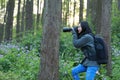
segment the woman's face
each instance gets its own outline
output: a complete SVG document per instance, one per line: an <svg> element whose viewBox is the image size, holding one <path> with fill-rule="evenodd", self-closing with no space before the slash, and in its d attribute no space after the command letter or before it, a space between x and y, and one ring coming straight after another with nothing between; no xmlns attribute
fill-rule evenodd
<svg viewBox="0 0 120 80"><path fill-rule="evenodd" d="M80 25L79 23L78 29L78 33L81 33L82 31L81 23Z"/></svg>

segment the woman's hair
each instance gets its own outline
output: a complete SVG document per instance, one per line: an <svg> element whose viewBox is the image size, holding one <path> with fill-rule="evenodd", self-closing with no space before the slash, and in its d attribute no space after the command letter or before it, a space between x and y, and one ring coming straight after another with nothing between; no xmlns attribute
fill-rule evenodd
<svg viewBox="0 0 120 80"><path fill-rule="evenodd" d="M86 34L92 33L92 31L89 26L87 21L84 21L80 22L82 28L82 32L78 34L78 35L82 36Z"/></svg>

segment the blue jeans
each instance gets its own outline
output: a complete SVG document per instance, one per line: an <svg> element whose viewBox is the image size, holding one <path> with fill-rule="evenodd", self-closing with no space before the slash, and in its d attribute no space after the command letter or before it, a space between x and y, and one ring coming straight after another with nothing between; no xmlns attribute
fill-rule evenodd
<svg viewBox="0 0 120 80"><path fill-rule="evenodd" d="M80 63L79 65L73 68L72 71L72 76L74 79L75 80L80 80L79 75L78 74L82 72L86 72L86 80L94 80L94 79L96 75L97 70L98 72L99 67L97 66L92 66L88 67L90 66L86 67L82 65Z"/></svg>

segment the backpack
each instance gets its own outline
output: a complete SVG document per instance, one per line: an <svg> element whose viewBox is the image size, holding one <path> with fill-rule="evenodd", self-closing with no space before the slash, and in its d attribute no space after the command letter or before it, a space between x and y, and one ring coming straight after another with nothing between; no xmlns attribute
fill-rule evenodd
<svg viewBox="0 0 120 80"><path fill-rule="evenodd" d="M108 51L107 46L104 41L103 38L100 37L95 35L94 38L94 42L96 53L96 59L99 65L100 64L107 64L108 60Z"/></svg>

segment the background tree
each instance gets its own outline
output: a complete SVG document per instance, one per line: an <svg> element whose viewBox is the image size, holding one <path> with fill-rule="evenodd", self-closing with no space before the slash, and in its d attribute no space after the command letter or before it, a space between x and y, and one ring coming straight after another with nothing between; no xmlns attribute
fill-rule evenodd
<svg viewBox="0 0 120 80"><path fill-rule="evenodd" d="M21 15L21 24L20 22L21 26L20 28L22 29L20 29L21 31L19 32L23 33L19 35L21 36L24 35L25 27L25 8L26 2L27 1L23 0L23 5Z"/></svg>
<svg viewBox="0 0 120 80"><path fill-rule="evenodd" d="M5 17L5 24L6 22L5 27L5 40L11 40L12 39L12 35L13 25L13 16L15 3L15 0L9 0L7 3L7 5Z"/></svg>
<svg viewBox="0 0 120 80"><path fill-rule="evenodd" d="M62 8L62 23L63 25L67 25L69 17L69 10L70 4L70 0L66 1L67 0L63 0L62 5L63 3Z"/></svg>
<svg viewBox="0 0 120 80"><path fill-rule="evenodd" d="M3 35L4 29L4 25L0 23L0 44L3 40Z"/></svg>
<svg viewBox="0 0 120 80"><path fill-rule="evenodd" d="M102 11L102 0L95 0L97 1L96 4L96 16L95 14L96 18L95 16L95 23L94 21L95 25L94 23L95 27L95 30L96 34L100 34L101 30L101 23L100 19L101 21Z"/></svg>
<svg viewBox="0 0 120 80"><path fill-rule="evenodd" d="M40 19L40 0L37 0L37 11L36 24L36 28L37 30L39 25Z"/></svg>
<svg viewBox="0 0 120 80"><path fill-rule="evenodd" d="M68 25L69 13L69 9L70 5L68 4L70 4L70 0L67 1L65 0L66 2L66 9L65 16L65 20L63 21L64 23L62 24Z"/></svg>
<svg viewBox="0 0 120 80"><path fill-rule="evenodd" d="M120 12L120 0L118 0L118 9Z"/></svg>
<svg viewBox="0 0 120 80"><path fill-rule="evenodd" d="M76 8L76 0L74 0L74 4L73 11L73 24L71 25L75 25L75 20Z"/></svg>
<svg viewBox="0 0 120 80"><path fill-rule="evenodd" d="M21 0L18 0L18 8L17 17L16 30L16 37L19 38L20 37L20 33L21 29L20 31L21 27L20 29L20 22L21 24L20 19L20 8Z"/></svg>
<svg viewBox="0 0 120 80"><path fill-rule="evenodd" d="M84 0L78 0L80 1L80 5L79 14L79 21L80 23L83 19L83 14L84 4Z"/></svg>
<svg viewBox="0 0 120 80"><path fill-rule="evenodd" d="M41 11L40 16L40 23L42 26L42 16L44 7L43 6L44 1L42 0L40 2L40 13Z"/></svg>
<svg viewBox="0 0 120 80"><path fill-rule="evenodd" d="M111 76L112 71L112 67L111 60L112 62L111 55L111 9L112 5L111 7L112 3L112 0L102 0L102 14L100 22L101 20L101 33L105 40L107 44L108 48L108 54L109 52L108 57L109 61L108 59L107 70L107 75Z"/></svg>
<svg viewBox="0 0 120 80"><path fill-rule="evenodd" d="M25 13L26 13L25 18L26 24L25 22L26 26L25 24L25 30L26 32L33 31L34 31L33 22L33 0L26 0L26 6L25 10L26 8Z"/></svg>
<svg viewBox="0 0 120 80"><path fill-rule="evenodd" d="M90 19L89 18L90 12L90 1L92 0L87 0L87 5L86 16L86 20Z"/></svg>
<svg viewBox="0 0 120 80"><path fill-rule="evenodd" d="M96 12L97 8L96 10L97 6L99 6L100 3L97 3L97 0L91 0L91 7L90 5L91 9L91 22L94 27L96 24L96 19L97 13ZM100 10L100 9L99 8L99 10ZM98 20L98 22L99 22L99 21Z"/></svg>
<svg viewBox="0 0 120 80"><path fill-rule="evenodd" d="M43 19L44 17L43 30L43 37L41 45L41 51L40 58L41 60L40 59L41 63L40 64L41 68L40 66L40 71L39 80L59 80L59 29L61 22L61 2L62 4L61 0L45 0L45 4L44 6L45 8L44 15Z"/></svg>

